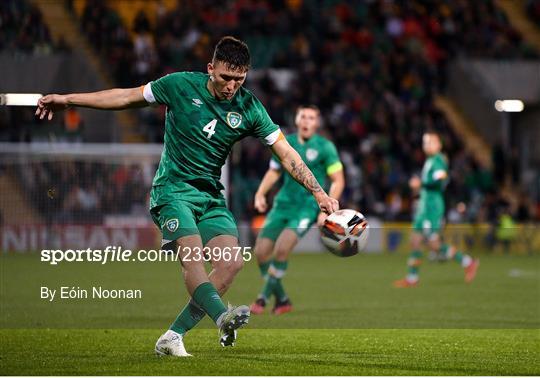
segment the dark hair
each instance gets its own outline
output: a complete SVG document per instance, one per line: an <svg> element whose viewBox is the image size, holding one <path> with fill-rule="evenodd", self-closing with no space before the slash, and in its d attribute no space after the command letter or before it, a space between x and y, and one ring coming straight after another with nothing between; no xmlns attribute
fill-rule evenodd
<svg viewBox="0 0 540 378"><path fill-rule="evenodd" d="M247 44L242 41L231 36L225 36L218 42L215 48L212 62L223 62L229 69L237 71L247 71L250 67L250 53Z"/></svg>

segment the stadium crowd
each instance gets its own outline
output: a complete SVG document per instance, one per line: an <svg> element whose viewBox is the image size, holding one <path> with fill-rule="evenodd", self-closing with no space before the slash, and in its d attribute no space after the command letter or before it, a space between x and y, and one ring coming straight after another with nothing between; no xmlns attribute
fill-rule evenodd
<svg viewBox="0 0 540 378"><path fill-rule="evenodd" d="M63 39L55 43L52 39L49 28L43 19L41 12L37 6L24 0L2 0L0 3L0 52L6 52L22 54L34 54L38 55L49 54L69 50L69 48Z"/></svg>
<svg viewBox="0 0 540 378"><path fill-rule="evenodd" d="M524 43L492 1L471 2L438 0L430 3L430 13L422 1L394 2L367 2L249 1L227 2L220 7L215 1L187 1L171 12L159 7L156 15L139 12L132 26L119 26L116 35L127 36L127 28L131 27L136 35L130 43L112 43L110 58L124 69L117 79L125 86L138 85L175 70L202 70L211 58L212 44L222 35L231 34L244 38L252 48L255 69L269 68L291 70L297 75L284 87L279 88L269 74L247 84L258 94L276 123L291 131L293 113L296 106L303 103L317 103L321 108L324 120L324 132L336 142L346 166L348 183L343 206L357 207L389 219L409 219L411 206L407 180L422 165L421 136L424 129L434 129L442 134L446 152L452 161L452 180L448 189L452 209L462 202L469 204L470 213L460 215L463 220L480 216L483 199L496 185L489 171L475 162L449 127L444 117L433 105L433 95L445 89L445 68L449 60L460 55L491 58L518 58L535 56L535 52ZM252 196L266 167L258 162L268 160L267 150L246 141L233 155L233 209L238 217L248 219L253 217ZM160 141L163 109L141 111L142 122L149 125L151 138ZM85 15L95 8L112 12L104 1L88 1ZM125 56L125 62L116 59Z"/></svg>
<svg viewBox="0 0 540 378"><path fill-rule="evenodd" d="M141 164L115 163L71 159L59 161L25 162L25 169L16 170L27 194L41 214L48 222L57 223L74 223L78 224L87 223L94 224L103 222L105 216L111 214L139 215L147 213L147 205L149 189L152 177L146 173L150 170L153 174L154 165L148 170Z"/></svg>
<svg viewBox="0 0 540 378"><path fill-rule="evenodd" d="M537 53L524 43L492 0L472 1L433 0L429 4L429 13L425 1L304 1L300 0L258 1L247 0L220 2L212 0L184 1L173 11L159 5L155 14L138 13L132 26L127 24L105 0L87 0L80 21L81 29L106 61L120 87L137 86L175 70L205 70L206 63L211 60L212 46L222 35L230 34L246 40L252 51L254 69L260 73L257 80L249 79L247 84L266 106L272 118L288 132L294 131L293 114L298 104L315 103L321 108L324 126L322 132L335 141L346 169L347 186L341 206L358 208L367 213L391 220L409 220L412 200L407 183L411 174L418 173L424 159L421 147L422 132L429 128L440 133L451 164L451 180L448 188L449 216L456 221L485 220L492 202L500 200L497 190L501 177L475 161L449 126L444 116L434 107L434 96L445 89L447 63L460 55L505 59L537 57ZM262 161L268 161L269 150L248 140L232 151L231 189L233 193L232 210L239 219L250 220L255 214L252 204L254 192L267 167ZM140 123L146 125L149 141L162 141L163 108L148 108L140 111ZM110 173L98 178L102 184L79 183L85 192L96 193L98 203L111 211L122 211L117 204L108 205L107 200L114 175ZM267 68L294 73L283 83L277 82ZM79 184L71 186L65 180L70 192L76 192ZM66 194L65 203L75 203Z"/></svg>
<svg viewBox="0 0 540 378"><path fill-rule="evenodd" d="M540 27L540 0L527 0L525 3L525 11L528 16L529 16L530 20Z"/></svg>
<svg viewBox="0 0 540 378"><path fill-rule="evenodd" d="M8 54L23 58L27 56L41 56L68 52L72 50L63 37L54 42L49 29L38 6L26 0L1 0L0 5L0 54ZM33 109L25 107L16 107L10 108L0 107L0 141L22 141L27 142L35 139L35 128L36 122ZM49 130L58 131L50 127Z"/></svg>

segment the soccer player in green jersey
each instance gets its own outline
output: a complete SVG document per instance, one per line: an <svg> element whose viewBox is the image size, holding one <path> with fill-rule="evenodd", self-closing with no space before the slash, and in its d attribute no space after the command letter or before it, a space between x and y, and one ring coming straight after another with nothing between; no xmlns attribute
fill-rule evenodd
<svg viewBox="0 0 540 378"><path fill-rule="evenodd" d="M261 273L265 282L257 300L251 306L251 313L258 314L263 313L268 300L273 295L277 298L272 312L277 315L292 311L292 305L283 287L282 280L288 265L288 256L298 241L309 229L314 222L322 223L325 217L308 191L286 174L283 180L283 185L275 198L273 206L256 241L255 252ZM328 176L331 183L329 194L332 198L338 199L341 195L345 185L342 165L335 147L332 142L316 133L320 123L320 112L316 106L302 106L297 109L295 120L298 132L287 136L288 143L299 153L319 182L324 182ZM283 170L281 165L277 159L273 157L270 161L270 166L263 179L256 193L254 204L256 209L263 214L267 209L266 194L279 179Z"/></svg>
<svg viewBox="0 0 540 378"><path fill-rule="evenodd" d="M461 264L464 269L466 282L470 282L474 279L480 261L460 251L454 246L442 243L440 234L442 229L445 210L444 197L444 192L448 179L448 166L446 158L441 152L442 146L439 134L432 132L426 132L423 136L423 149L427 157L422 170L421 178L415 176L410 179L409 184L413 191L420 191L420 197L413 223L413 233L411 239L412 251L407 261L408 273L405 278L394 282L394 286L400 288L417 286L419 279L419 267L422 261L421 243L427 239L429 249Z"/></svg>
<svg viewBox="0 0 540 378"><path fill-rule="evenodd" d="M313 195L322 212L331 213L338 209L338 202L327 195L300 156L290 145L268 115L264 107L252 93L242 87L250 66L249 49L245 43L232 37L224 37L216 45L212 61L207 64L207 73L191 72L179 72L168 75L137 88L107 90L98 92L62 95L51 94L39 99L36 115L50 120L55 112L73 106L112 110L142 107L154 104L166 105L165 137L161 160L153 182L150 203L150 215L163 234L163 248L176 250L181 260L184 281L191 298L167 331L157 341L155 348L158 355L189 356L184 347L183 336L208 313L219 329L221 346L233 345L236 339L236 330L248 321L250 313L248 306L226 307L221 299L243 265L243 254L223 252L238 250L238 231L232 214L227 208L220 181L221 169L234 143L247 136L254 136L270 147L285 169ZM211 250L212 270L208 275L201 254L204 246ZM224 253L215 254L216 250Z"/></svg>

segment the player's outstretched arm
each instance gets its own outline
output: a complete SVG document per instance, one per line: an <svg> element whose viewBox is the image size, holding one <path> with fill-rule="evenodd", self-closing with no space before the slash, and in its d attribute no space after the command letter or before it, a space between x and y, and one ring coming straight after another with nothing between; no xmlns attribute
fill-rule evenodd
<svg viewBox="0 0 540 378"><path fill-rule="evenodd" d="M280 169L269 168L265 174L256 192L254 200L254 207L258 212L263 213L267 210L268 207L266 199L267 194L273 186L279 179L281 175Z"/></svg>
<svg viewBox="0 0 540 378"><path fill-rule="evenodd" d="M345 185L345 181L343 169L342 168L328 175L329 179L330 177L331 184L328 195L332 198L339 200L344 189ZM317 222L319 226L323 224L328 214L322 212L318 215Z"/></svg>
<svg viewBox="0 0 540 378"><path fill-rule="evenodd" d="M147 106L148 104L143 96L143 92L141 87L129 88L124 89L120 88L87 93L78 93L61 95L59 94L49 94L43 97L39 100L35 115L42 119L46 118L51 121L55 112L66 109L71 106L84 107L105 110L119 110Z"/></svg>
<svg viewBox="0 0 540 378"><path fill-rule="evenodd" d="M322 188L308 167L303 161L300 156L290 145L285 138L281 138L271 146L273 151L280 160L282 165L289 173L293 178L311 192L317 201L321 210L326 213L330 214L339 209L339 204L337 200L328 196Z"/></svg>

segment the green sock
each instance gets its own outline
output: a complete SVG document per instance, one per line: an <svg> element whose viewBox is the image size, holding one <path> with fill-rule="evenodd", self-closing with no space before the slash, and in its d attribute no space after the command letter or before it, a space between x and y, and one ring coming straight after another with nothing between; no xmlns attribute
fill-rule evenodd
<svg viewBox="0 0 540 378"><path fill-rule="evenodd" d="M286 272L288 264L288 261L276 261L275 258L272 264L275 270L276 278L276 282L274 286L274 294L279 302L285 301L288 297L285 291L282 283L282 279Z"/></svg>
<svg viewBox="0 0 540 378"><path fill-rule="evenodd" d="M214 322L217 322L219 316L227 311L226 307L222 301L215 287L209 282L204 282L197 287L193 293L192 297L195 303L200 307L211 317Z"/></svg>
<svg viewBox="0 0 540 378"><path fill-rule="evenodd" d="M271 260L269 260L269 261L261 263L258 263L258 264L260 271L261 275L263 278L267 275L268 271L269 268L271 264Z"/></svg>
<svg viewBox="0 0 540 378"><path fill-rule="evenodd" d="M199 306L198 306L192 298L180 313L169 329L183 335L188 331L196 326L205 315L205 311Z"/></svg>
<svg viewBox="0 0 540 378"><path fill-rule="evenodd" d="M473 261L472 257L464 252L460 251L457 251L453 257L456 262L457 262L464 268L468 267Z"/></svg>
<svg viewBox="0 0 540 378"><path fill-rule="evenodd" d="M441 244L441 246L438 252L448 258L449 250L449 245L447 244Z"/></svg>
<svg viewBox="0 0 540 378"><path fill-rule="evenodd" d="M408 265L408 272L407 279L410 281L414 281L418 280L419 264L420 266L423 255L421 251L417 250L413 251L412 251L410 255L407 263Z"/></svg>
<svg viewBox="0 0 540 378"><path fill-rule="evenodd" d="M273 293L274 292L274 288L277 282L277 278L272 275L267 274L266 279L265 278L265 283L261 292L260 297L266 301L268 300Z"/></svg>
<svg viewBox="0 0 540 378"><path fill-rule="evenodd" d="M261 275L264 279L264 283L260 293L259 298L266 300L264 301L268 300L268 299L271 294L273 289L274 281L269 282L268 279L268 270L271 264L271 260L262 263L258 263L259 268Z"/></svg>
<svg viewBox="0 0 540 378"><path fill-rule="evenodd" d="M461 251L457 250L451 258L462 266L465 267L469 266L472 261L472 258L467 254ZM440 252L445 254L445 256L449 257L448 252L450 248L450 246L446 244L445 244L441 246Z"/></svg>
<svg viewBox="0 0 540 378"><path fill-rule="evenodd" d="M285 275L286 271L288 267L288 261L278 261L274 259L272 262L272 265L277 273L276 276L281 276Z"/></svg>

